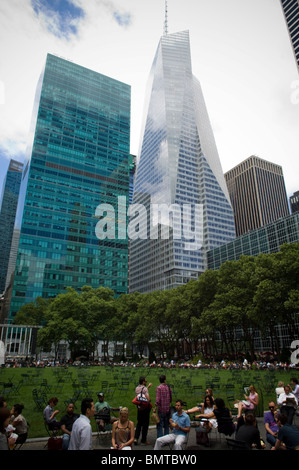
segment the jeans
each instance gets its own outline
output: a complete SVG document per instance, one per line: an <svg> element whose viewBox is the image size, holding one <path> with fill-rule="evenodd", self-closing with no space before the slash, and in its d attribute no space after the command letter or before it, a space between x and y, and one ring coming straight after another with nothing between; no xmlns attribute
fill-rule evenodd
<svg viewBox="0 0 299 470"><path fill-rule="evenodd" d="M169 425L170 413L164 413L160 412L158 413L160 420L160 421L157 425L157 438L161 437L164 435L170 434L169 433ZM164 428L164 432L163 434L163 430Z"/></svg>
<svg viewBox="0 0 299 470"><path fill-rule="evenodd" d="M62 450L68 450L70 438L70 435L66 433L64 433L62 437Z"/></svg>
<svg viewBox="0 0 299 470"><path fill-rule="evenodd" d="M268 443L272 446L275 446L276 438L276 437L271 434L267 433L266 434L266 439Z"/></svg>

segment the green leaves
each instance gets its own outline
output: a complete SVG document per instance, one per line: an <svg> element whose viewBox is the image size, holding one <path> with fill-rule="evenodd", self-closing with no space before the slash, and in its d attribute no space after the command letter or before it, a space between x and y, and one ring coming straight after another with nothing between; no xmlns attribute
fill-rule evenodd
<svg viewBox="0 0 299 470"><path fill-rule="evenodd" d="M50 300L39 298L33 303L22 306L15 320L20 324L45 325L39 330L38 339L40 345L47 349L52 341L56 349L60 341L67 341L72 352L83 349L93 354L100 338L106 343L119 341L126 345L128 355L133 356L134 346L141 356L146 345L162 357L173 357L176 351L181 358L185 355L191 358L198 352L199 346L214 355L225 353L234 354L247 348L254 354L254 338L257 330L263 334L271 336L273 346L278 351L279 346L275 328L283 323L289 330L290 337L298 338L299 334L295 319L299 309L299 243L282 246L280 253L262 254L256 257L241 256L239 260L225 262L218 271L208 270L197 279L175 289L142 294L137 292L115 298L112 290L104 287L93 289L89 286L83 286L80 293L69 287L65 292Z"/></svg>

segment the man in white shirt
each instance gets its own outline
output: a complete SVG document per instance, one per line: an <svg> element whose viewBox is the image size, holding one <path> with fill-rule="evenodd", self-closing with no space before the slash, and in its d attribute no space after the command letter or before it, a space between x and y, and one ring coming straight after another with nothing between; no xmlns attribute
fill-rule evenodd
<svg viewBox="0 0 299 470"><path fill-rule="evenodd" d="M293 393L291 393L291 388L289 385L285 385L284 390L284 392L279 395L277 402L280 407L280 409L281 413L286 415L288 419L287 423L291 425L292 425L293 419L298 402L297 399Z"/></svg>
<svg viewBox="0 0 299 470"><path fill-rule="evenodd" d="M90 418L94 416L95 411L94 404L92 399L87 398L82 400L81 407L81 414L78 419L74 422L71 435L69 446L68 450L91 450L92 446L92 428L90 422Z"/></svg>

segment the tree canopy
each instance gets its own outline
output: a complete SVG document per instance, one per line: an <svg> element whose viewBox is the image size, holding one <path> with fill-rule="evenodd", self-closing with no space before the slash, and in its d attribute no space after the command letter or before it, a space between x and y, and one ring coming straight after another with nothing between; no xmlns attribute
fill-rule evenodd
<svg viewBox="0 0 299 470"><path fill-rule="evenodd" d="M281 347L277 332L277 325L284 325L291 340L298 339L299 283L299 243L283 245L278 253L262 254L255 257L242 256L236 261L227 261L217 270L207 270L198 279L174 289L143 294L136 292L115 297L111 289L100 287L96 289L84 285L79 293L68 286L64 292L50 300L38 298L32 303L24 305L16 315L14 323L22 324L43 325L38 334L38 345L48 351L52 343L57 354L59 342L66 341L73 357L80 351L84 350L93 355L99 340L103 341L107 346L109 342L120 342L127 347L122 351L132 357L134 349L141 356L145 347L162 358L184 357L190 358L199 354L215 356L225 354L235 357L242 352L246 351L254 358L254 340L257 332L271 340L271 350L280 353Z"/></svg>

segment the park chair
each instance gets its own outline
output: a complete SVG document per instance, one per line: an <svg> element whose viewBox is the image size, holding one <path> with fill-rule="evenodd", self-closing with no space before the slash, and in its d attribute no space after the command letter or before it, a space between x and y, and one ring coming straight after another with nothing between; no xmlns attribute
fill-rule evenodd
<svg viewBox="0 0 299 470"><path fill-rule="evenodd" d="M110 410L106 408L104 408L98 413L94 415L95 420L96 419L103 419L104 423L104 430L100 430L97 423L97 441L100 446L104 446L105 447L111 444L112 432L112 428Z"/></svg>
<svg viewBox="0 0 299 470"><path fill-rule="evenodd" d="M32 396L35 403L37 409L39 410L43 410L47 405L47 401L45 393L36 389L33 389L32 392Z"/></svg>
<svg viewBox="0 0 299 470"><path fill-rule="evenodd" d="M121 386L119 388L120 394L127 393L129 391L129 387L130 383L131 382L124 380L121 381Z"/></svg>
<svg viewBox="0 0 299 470"><path fill-rule="evenodd" d="M14 448L14 450L20 450L26 441L28 436L28 430L27 433L23 435L18 437L17 442ZM29 430L30 425L31 424L27 422L27 426Z"/></svg>
<svg viewBox="0 0 299 470"><path fill-rule="evenodd" d="M64 403L66 407L71 403L73 403L76 409L76 402L80 399L81 395L81 391L79 390L80 391L75 391L72 397L67 398L69 399L64 400Z"/></svg>

